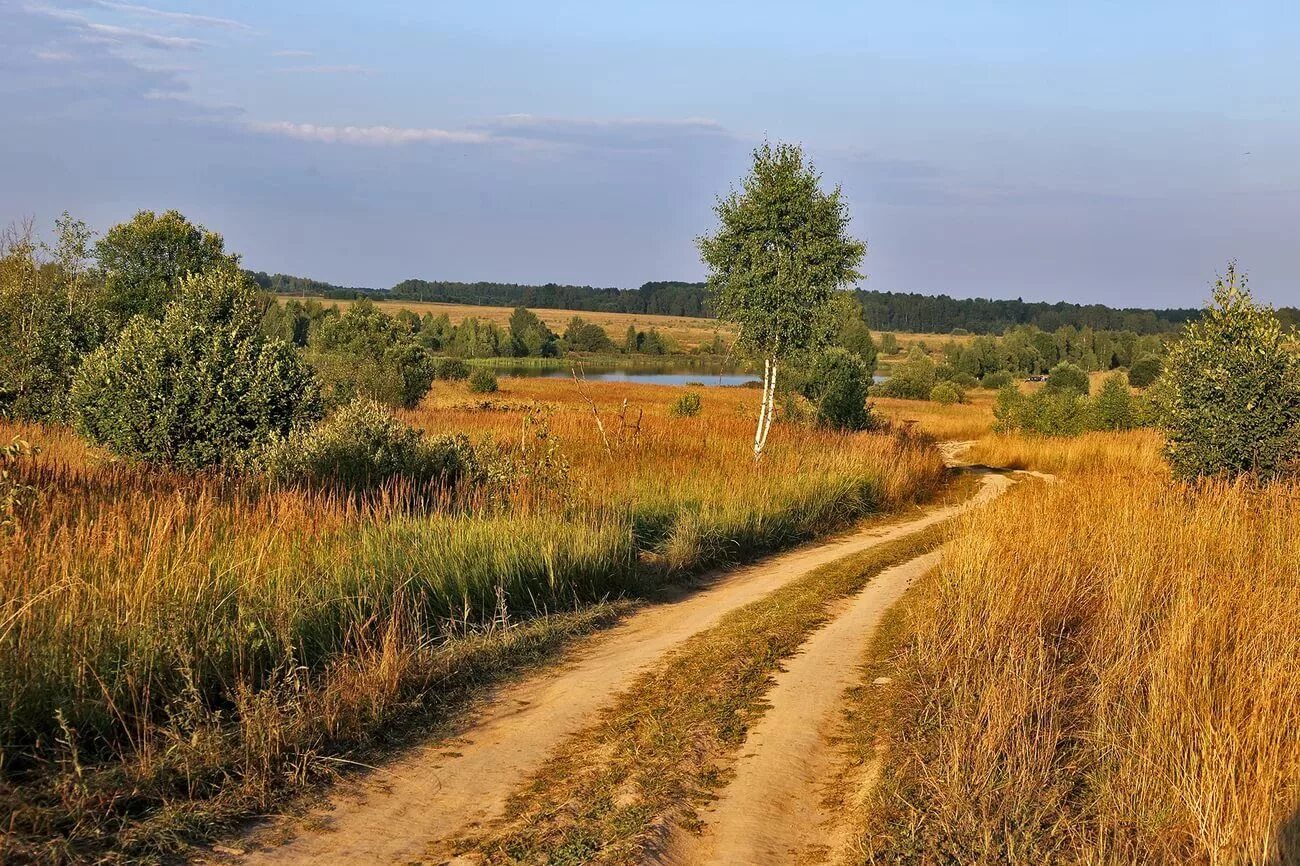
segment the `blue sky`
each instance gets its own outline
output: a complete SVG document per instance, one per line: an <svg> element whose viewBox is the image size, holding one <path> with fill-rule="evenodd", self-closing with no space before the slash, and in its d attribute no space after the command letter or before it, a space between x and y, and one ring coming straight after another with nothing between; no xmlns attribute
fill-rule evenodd
<svg viewBox="0 0 1300 866"><path fill-rule="evenodd" d="M829 182L841 184L852 209L854 233L868 242L867 288L1133 305L1198 305L1228 258L1237 257L1260 298L1300 305L1300 7L1286 2L708 2L224 2L0 0L0 219L33 216L46 227L66 208L101 230L141 208L176 208L223 234L249 267L381 287L408 277L635 286L647 280L701 278L692 238L712 227L711 204L744 170L750 149L765 138L802 142Z"/></svg>

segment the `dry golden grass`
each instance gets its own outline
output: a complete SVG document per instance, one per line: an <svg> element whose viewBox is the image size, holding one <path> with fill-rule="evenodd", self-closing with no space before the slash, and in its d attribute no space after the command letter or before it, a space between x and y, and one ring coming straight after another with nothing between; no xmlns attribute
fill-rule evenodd
<svg viewBox="0 0 1300 866"><path fill-rule="evenodd" d="M319 775L334 757L369 741L400 719L512 663L500 640L466 655L465 634L557 610L580 610L609 595L644 593L672 575L750 556L928 496L940 482L943 466L926 442L880 434L843 435L785 424L775 429L764 462L755 469L749 454L758 391L705 388L699 417L672 419L666 409L681 390L659 386L538 379L503 379L502 390L487 399L445 384L407 418L427 429L490 437L520 454L523 478L491 500L459 500L414 513L397 496L363 505L321 494L268 489L258 481L151 471L109 460L63 429L0 425L0 438L20 433L43 450L18 468L20 480L38 487L41 500L0 548L0 801L9 818L0 857L94 858L110 845L144 855L175 848ZM580 615L576 623L540 629L521 659L590 624ZM606 430L602 438L587 398L596 405Z"/></svg>
<svg viewBox="0 0 1300 866"><path fill-rule="evenodd" d="M899 664L906 707L895 734L892 781L881 790L880 806L893 820L869 833L863 859L928 862L1233 864L1296 862L1300 857L1300 692L1294 685L1300 650L1300 485L1287 484L1261 489L1219 483L1192 489L1173 484L1158 458L1159 438L1149 433L1091 434L1074 440L992 439L978 445L977 458L1059 471L1064 484L1031 484L963 520L938 570L931 591L912 611L913 636Z"/></svg>
<svg viewBox="0 0 1300 866"><path fill-rule="evenodd" d="M945 405L936 402L887 398L874 398L870 401L874 411L898 425L913 426L919 431L940 440L964 440L975 439L990 433L994 425L993 408L996 397L995 392L973 388L968 394L969 403Z"/></svg>

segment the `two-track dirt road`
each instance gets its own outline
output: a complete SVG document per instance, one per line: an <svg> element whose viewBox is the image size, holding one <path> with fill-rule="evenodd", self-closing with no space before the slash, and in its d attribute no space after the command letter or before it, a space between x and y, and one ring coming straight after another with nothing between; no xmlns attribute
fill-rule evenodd
<svg viewBox="0 0 1300 866"><path fill-rule="evenodd" d="M637 676L685 640L714 626L722 617L825 564L920 531L1001 493L1013 482L1004 475L984 473L978 495L963 504L930 509L917 516L820 542L721 575L701 591L638 611L621 624L584 642L560 665L503 688L486 700L458 738L417 748L377 770L348 779L333 792L327 807L314 813L287 842L251 850L240 862L251 864L385 864L443 861L430 852L446 849L444 843L499 819L509 798L538 770L561 742L586 727ZM674 839L665 856L674 863L789 863L792 852L819 840L816 781L829 757L824 735L844 690L849 686L879 618L938 557L930 553L881 573L806 642L800 654L791 659L769 693L770 708L749 734L734 778L714 808L705 814L707 829L700 839Z"/></svg>

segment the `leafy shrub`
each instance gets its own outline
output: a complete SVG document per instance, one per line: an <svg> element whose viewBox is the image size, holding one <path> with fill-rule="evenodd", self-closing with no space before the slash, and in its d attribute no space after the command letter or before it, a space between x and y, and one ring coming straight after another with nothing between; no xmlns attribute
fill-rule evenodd
<svg viewBox="0 0 1300 866"><path fill-rule="evenodd" d="M1096 429L1109 430L1126 430L1137 426L1138 422L1133 399L1123 374L1116 373L1107 377L1094 400L1095 423Z"/></svg>
<svg viewBox="0 0 1300 866"><path fill-rule="evenodd" d="M1163 370L1163 360L1157 355L1145 355L1134 362L1128 373L1129 384L1134 387L1143 388L1150 386L1161 374Z"/></svg>
<svg viewBox="0 0 1300 866"><path fill-rule="evenodd" d="M493 371L485 367L480 367L475 369L469 377L468 386L470 391L476 393L495 393L499 387L497 377Z"/></svg>
<svg viewBox="0 0 1300 866"><path fill-rule="evenodd" d="M468 439L462 435L428 437L394 417L374 400L362 399L345 406L328 419L307 430L297 430L274 442L262 454L259 461L264 473L276 483L338 489L357 494L378 489L398 479L408 482L414 490L427 494L432 486L441 489L480 479L482 472L480 462Z"/></svg>
<svg viewBox="0 0 1300 866"><path fill-rule="evenodd" d="M994 410L998 431L1020 430L1024 432L1050 436L1065 436L1076 435L1094 428L1094 412L1089 400L1072 387L1060 390L1041 389L1031 394L1023 394L1012 384L1000 390Z"/></svg>
<svg viewBox="0 0 1300 866"><path fill-rule="evenodd" d="M1052 368L1048 375L1044 389L1051 391L1061 391L1072 390L1086 396L1089 392L1089 380L1086 372L1076 365L1063 361Z"/></svg>
<svg viewBox="0 0 1300 866"><path fill-rule="evenodd" d="M933 387L928 398L935 402L947 405L955 404L962 401L962 395L954 384L950 382L940 382Z"/></svg>
<svg viewBox="0 0 1300 866"><path fill-rule="evenodd" d="M324 382L326 401L333 406L343 405L361 397L373 399L392 406L414 407L428 391L435 377L434 361L428 350L414 339L409 328L382 311L370 299L363 299L352 306L341 316L324 318L309 339L310 360Z"/></svg>
<svg viewBox="0 0 1300 866"><path fill-rule="evenodd" d="M462 381L469 378L471 371L469 365L462 359L450 357L440 357L433 360L433 370L435 379L449 381Z"/></svg>
<svg viewBox="0 0 1300 866"><path fill-rule="evenodd" d="M612 351L614 347L612 342L604 328L597 324L585 320L575 315L567 325L563 338L565 346L569 351L584 352L593 352Z"/></svg>
<svg viewBox="0 0 1300 866"><path fill-rule="evenodd" d="M696 392L688 391L677 398L670 409L670 414L675 417L694 417L700 413L702 406L701 396Z"/></svg>
<svg viewBox="0 0 1300 866"><path fill-rule="evenodd" d="M978 381L982 388L993 390L999 390L1014 383L1015 379L1014 375L1010 371L1004 370L998 370L986 374Z"/></svg>
<svg viewBox="0 0 1300 866"><path fill-rule="evenodd" d="M870 426L871 420L866 404L871 380L870 370L860 356L848 350L836 347L821 353L813 363L802 393L815 405L818 423L829 428L845 430L862 430Z"/></svg>
<svg viewBox="0 0 1300 866"><path fill-rule="evenodd" d="M1167 387L1165 421L1168 432L1167 455L1177 476L1184 478L1251 473L1268 480L1291 468L1300 455L1300 357L1288 345L1288 338L1271 310L1255 304L1247 288L1245 275L1239 277L1231 264L1225 277L1217 281L1211 304L1198 320L1188 325L1184 337L1171 348L1162 381Z"/></svg>
<svg viewBox="0 0 1300 866"><path fill-rule="evenodd" d="M266 338L260 327L261 311L254 288L239 271L221 269L181 279L179 299L167 305L161 324L143 316L133 319L115 340L88 356L73 383L70 400L77 428L93 441L135 460L197 468L240 461L254 447L321 416L320 389L311 371L285 341Z"/></svg>
<svg viewBox="0 0 1300 866"><path fill-rule="evenodd" d="M937 381L935 364L918 345L911 350L907 360L893 368L890 376L886 381L875 387L875 393L881 396L919 400L927 400Z"/></svg>

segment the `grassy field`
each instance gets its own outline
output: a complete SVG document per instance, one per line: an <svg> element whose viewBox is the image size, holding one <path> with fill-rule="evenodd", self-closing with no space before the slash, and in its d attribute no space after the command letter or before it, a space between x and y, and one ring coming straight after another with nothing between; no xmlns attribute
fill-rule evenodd
<svg viewBox="0 0 1300 866"><path fill-rule="evenodd" d="M716 333L729 345L735 337L735 326L708 318L608 312L597 312L535 308L534 312L554 331L562 334L569 321L577 316L602 326L617 346L622 346L629 325L643 332L653 328L676 343L679 351L688 352L712 341ZM436 316L447 314L454 325L470 317L493 322L502 327L506 327L514 308L412 301L376 301L379 308L391 314L404 308L423 316L426 312ZM971 335L909 334L898 334L898 341L902 350L898 355L880 359L882 364L904 359L909 348L917 342L924 342L932 352L949 340L964 344L975 338ZM307 296L299 300L315 300L326 306L337 305L343 310L352 305L353 301ZM280 295L278 299L283 302L297 297Z"/></svg>
<svg viewBox="0 0 1300 866"><path fill-rule="evenodd" d="M712 340L718 332L728 344L734 339L734 328L715 319L628 313L563 310L537 308L533 310L551 330L561 334L574 315L602 326L616 345L621 346L629 325L642 332L654 328L677 344L679 349L687 352ZM514 308L411 301L379 301L376 306L391 314L402 309L408 309L422 316L428 312L436 317L446 313L455 325L470 317L493 322L502 327L507 326ZM353 301L310 298L328 306L335 303L343 310L352 305ZM280 296L281 301L288 300L288 296Z"/></svg>
<svg viewBox="0 0 1300 866"><path fill-rule="evenodd" d="M1029 485L960 521L933 581L914 597L889 664L870 667L867 676L893 675L898 706L884 733L869 715L859 718L860 754L871 754L879 741L889 744L886 781L873 797L859 851L862 862L1149 863L1295 863L1300 855L1300 699L1293 680L1300 646L1300 484L1259 487L1214 483L1190 489L1172 482L1160 456L1160 436L1140 431L1051 440L992 435L976 445L970 457L995 465L1032 467L1058 474L1063 483Z"/></svg>
<svg viewBox="0 0 1300 866"><path fill-rule="evenodd" d="M944 474L938 456L924 441L881 434L844 435L782 424L757 470L748 455L759 394L747 389L704 389L700 416L674 419L667 410L681 389L616 383L576 384L565 380L503 379L500 392L486 397L442 383L407 419L426 429L489 437L511 452L517 474L491 497L458 499L428 511L412 511L398 495L361 505L324 495L266 488L258 482L151 471L107 459L64 429L0 425L0 438L20 434L42 450L16 471L42 492L40 501L0 550L0 803L8 817L0 859L90 860L109 850L133 857L183 850L187 842L260 810L401 729L402 722L445 710L450 698L526 663L617 615L596 602L609 597L634 597L707 566L743 559L930 496Z"/></svg>

